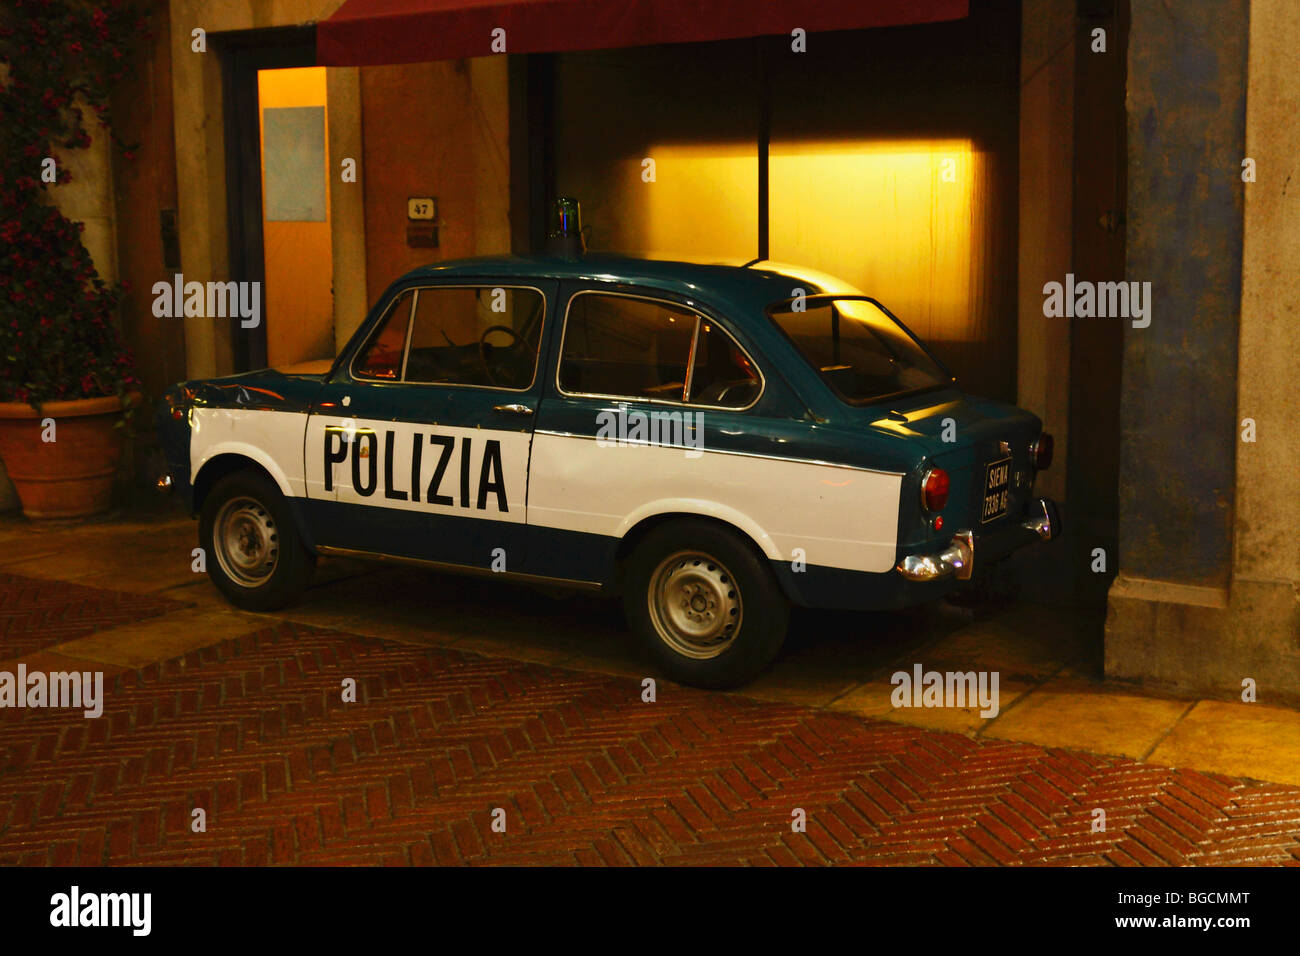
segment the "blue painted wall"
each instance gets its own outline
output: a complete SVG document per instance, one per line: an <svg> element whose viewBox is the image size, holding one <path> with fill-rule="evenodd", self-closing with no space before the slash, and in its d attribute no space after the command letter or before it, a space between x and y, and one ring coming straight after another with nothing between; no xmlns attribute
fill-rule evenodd
<svg viewBox="0 0 1300 956"><path fill-rule="evenodd" d="M1133 0L1128 69L1128 186L1127 279L1152 283L1152 320L1146 329L1125 328L1121 414L1120 557L1124 574L1190 584L1226 585L1232 558L1233 491L1235 475L1237 362L1243 220L1241 161L1245 154L1245 105L1249 0L1217 0L1213 3L1172 3L1165 0Z"/></svg>

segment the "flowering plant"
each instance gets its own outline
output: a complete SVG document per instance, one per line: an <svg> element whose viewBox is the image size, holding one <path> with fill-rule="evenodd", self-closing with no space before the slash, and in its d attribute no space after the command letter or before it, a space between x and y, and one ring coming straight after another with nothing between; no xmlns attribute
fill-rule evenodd
<svg viewBox="0 0 1300 956"><path fill-rule="evenodd" d="M114 318L122 287L103 282L81 240L82 223L70 221L49 202L48 187L71 180L71 172L58 164L52 149L84 149L91 143L84 112L91 111L107 135L108 85L122 75L129 41L146 31L141 5L131 0L104 0L103 4L73 0L6 0L0 8L0 401L39 403L44 401L118 395L138 389L132 357L123 343Z"/></svg>

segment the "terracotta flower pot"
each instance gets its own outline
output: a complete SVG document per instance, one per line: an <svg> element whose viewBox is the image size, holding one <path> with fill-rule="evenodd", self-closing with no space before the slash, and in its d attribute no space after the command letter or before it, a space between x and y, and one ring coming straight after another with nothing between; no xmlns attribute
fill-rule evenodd
<svg viewBox="0 0 1300 956"><path fill-rule="evenodd" d="M114 479L123 448L123 433L114 426L121 418L123 403L118 396L47 402L38 411L26 403L0 403L0 457L19 497L25 515L31 518L66 518L92 515L108 510L111 504ZM49 418L55 422L54 442L43 441L42 420Z"/></svg>

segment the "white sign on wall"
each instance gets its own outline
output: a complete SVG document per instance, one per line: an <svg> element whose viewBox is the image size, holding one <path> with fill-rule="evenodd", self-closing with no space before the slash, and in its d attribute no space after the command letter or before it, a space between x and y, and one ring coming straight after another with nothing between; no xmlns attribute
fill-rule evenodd
<svg viewBox="0 0 1300 956"><path fill-rule="evenodd" d="M432 220L436 218L436 199L429 197L408 198L408 220Z"/></svg>

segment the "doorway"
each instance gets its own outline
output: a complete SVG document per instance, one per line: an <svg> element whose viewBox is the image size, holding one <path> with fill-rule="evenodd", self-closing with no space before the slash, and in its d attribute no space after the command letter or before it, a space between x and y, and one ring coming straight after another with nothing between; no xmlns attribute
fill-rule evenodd
<svg viewBox="0 0 1300 956"><path fill-rule="evenodd" d="M1074 122L1073 267L1076 275L1099 283L1126 280L1125 228L1127 155L1126 75L1129 11L1127 0L1086 0L1078 6ZM1072 566L1076 601L1085 607L1106 608L1109 589L1119 568L1118 498L1121 378L1124 320L1071 319L1069 386L1069 443L1073 450L1066 463L1066 541ZM1099 29L1110 44L1109 56L1091 55Z"/></svg>
<svg viewBox="0 0 1300 956"><path fill-rule="evenodd" d="M332 356L333 350L332 303L332 249L330 241L325 69L316 66L314 26L231 32L212 38L222 57L230 280L259 284L262 321L246 329L238 317L231 319L232 360L236 372Z"/></svg>
<svg viewBox="0 0 1300 956"><path fill-rule="evenodd" d="M332 251L330 230L325 67L261 69L257 73L260 123L264 287L266 363L274 368L333 356L332 299L331 293Z"/></svg>

